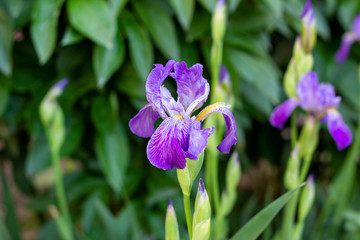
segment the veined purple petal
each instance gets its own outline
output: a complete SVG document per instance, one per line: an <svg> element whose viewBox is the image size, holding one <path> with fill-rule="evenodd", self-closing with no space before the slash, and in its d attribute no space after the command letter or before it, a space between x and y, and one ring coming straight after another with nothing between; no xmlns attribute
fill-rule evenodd
<svg viewBox="0 0 360 240"><path fill-rule="evenodd" d="M317 97L317 93L319 86L319 84L317 76L315 72L311 71L304 74L300 79L297 85L296 92L297 90L297 95L300 101L300 104L303 109L309 111L313 111L318 109L319 105L318 99Z"/></svg>
<svg viewBox="0 0 360 240"><path fill-rule="evenodd" d="M360 37L360 12L355 18L352 25L351 30L356 36L359 41Z"/></svg>
<svg viewBox="0 0 360 240"><path fill-rule="evenodd" d="M160 117L159 113L152 108L151 104L147 104L130 120L129 125L132 132L137 135L145 138L149 137L153 134L155 130L154 125L155 121Z"/></svg>
<svg viewBox="0 0 360 240"><path fill-rule="evenodd" d="M351 132L347 126L344 122L342 117L340 113L337 110L333 109L329 109L327 112L327 117L328 129L336 144L338 149L342 150L348 146L352 143L352 136Z"/></svg>
<svg viewBox="0 0 360 240"><path fill-rule="evenodd" d="M174 73L169 74L177 81L177 93L180 100L179 100L185 108L187 114L189 115L195 110L201 107L207 99L209 92L209 85L206 79L202 77L203 67L201 64L197 64L193 65L189 70L185 62L176 63L174 67Z"/></svg>
<svg viewBox="0 0 360 240"><path fill-rule="evenodd" d="M274 127L278 127L276 128L282 129L284 124L290 116L294 109L298 106L299 106L299 100L295 98L290 98L281 104L276 107L272 113L270 117L270 124Z"/></svg>
<svg viewBox="0 0 360 240"><path fill-rule="evenodd" d="M180 102L178 101L176 102L169 91L165 86L161 86L160 89L161 93L161 97L162 105L165 111L171 116L178 115L182 116L185 115L184 108Z"/></svg>
<svg viewBox="0 0 360 240"><path fill-rule="evenodd" d="M174 168L181 169L185 168L186 165L185 152L183 148L186 147L188 139L190 126L190 120L186 121L169 117L163 121L152 136L147 146L147 156L152 165L165 170Z"/></svg>
<svg viewBox="0 0 360 240"><path fill-rule="evenodd" d="M336 53L336 55L335 57L337 62L341 63L345 61L348 56L351 46L354 43L355 39L355 35L352 33L347 33L343 35L342 40L340 47Z"/></svg>
<svg viewBox="0 0 360 240"><path fill-rule="evenodd" d="M227 106L222 103L216 103L207 107L200 112L197 117L196 120L200 120L202 121L209 115L213 113L222 113L223 116L225 121L227 130L224 135L224 139L222 141L218 146L218 150L224 153L229 153L232 145L236 144L237 140L236 131L236 127L235 120L233 115L229 109L229 106Z"/></svg>
<svg viewBox="0 0 360 240"><path fill-rule="evenodd" d="M162 84L167 77L173 69L175 62L174 60L169 60L166 65L165 67L161 64L154 64L155 68L151 71L147 79L146 86L146 96L149 103L152 103L155 108L159 113L161 117L166 118L167 116L162 106L161 95L160 86L161 88Z"/></svg>
<svg viewBox="0 0 360 240"><path fill-rule="evenodd" d="M187 152L188 156L187 157L193 160L197 159L197 156L201 154L202 151L206 148L207 144L207 140L210 135L214 133L214 127L209 128L205 129L202 129L202 122L193 120L190 131L189 144Z"/></svg>

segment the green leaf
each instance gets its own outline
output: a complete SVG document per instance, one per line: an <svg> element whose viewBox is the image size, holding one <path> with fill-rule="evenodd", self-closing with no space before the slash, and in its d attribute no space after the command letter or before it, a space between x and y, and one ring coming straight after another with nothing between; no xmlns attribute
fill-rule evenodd
<svg viewBox="0 0 360 240"><path fill-rule="evenodd" d="M178 41L175 26L170 16L159 2L155 1L147 0L142 0L140 1L134 1L133 4L138 15L142 20L149 30L154 40L156 45L165 57L168 58L178 60L180 54L180 50Z"/></svg>
<svg viewBox="0 0 360 240"><path fill-rule="evenodd" d="M112 47L112 43L115 35L117 26L115 14L110 7L105 1L101 0L69 0L67 4L67 9L71 25L78 31L93 41L105 47L110 48Z"/></svg>
<svg viewBox="0 0 360 240"><path fill-rule="evenodd" d="M263 95L273 104L277 104L279 102L280 94L279 71L275 65L270 58L264 57L259 57L248 54L241 51L236 50L232 49L227 49L225 56L227 58L227 62L231 63L236 70L238 74L255 87Z"/></svg>
<svg viewBox="0 0 360 240"><path fill-rule="evenodd" d="M61 44L62 46L66 46L74 44L79 42L83 40L84 38L85 37L78 32L72 28L68 26L66 29L64 34L61 40Z"/></svg>
<svg viewBox="0 0 360 240"><path fill-rule="evenodd" d="M234 12L237 8L241 2L241 0L229 0L228 3L230 12Z"/></svg>
<svg viewBox="0 0 360 240"><path fill-rule="evenodd" d="M57 35L58 18L60 13L61 7L64 1L65 0L55 0L51 1L45 0L36 0L32 12L31 18L32 22L30 30L33 43L39 59L40 64L45 64L49 59L54 51L56 45Z"/></svg>
<svg viewBox="0 0 360 240"><path fill-rule="evenodd" d="M5 240L10 240L10 237L7 229L6 228L5 224L1 216L0 217L0 239Z"/></svg>
<svg viewBox="0 0 360 240"><path fill-rule="evenodd" d="M123 40L118 32L112 42L112 48L108 49L102 46L96 45L93 51L93 65L97 83L98 88L103 88L109 79L121 65L123 63L125 55L125 49Z"/></svg>
<svg viewBox="0 0 360 240"><path fill-rule="evenodd" d="M257 214L238 231L230 240L244 240L242 239L250 240L254 240L261 234L276 215L284 206L291 198L303 185L298 186L300 187L286 193L271 203Z"/></svg>
<svg viewBox="0 0 360 240"><path fill-rule="evenodd" d="M14 19L18 18L20 14L23 7L23 0L6 0L6 2L7 8L8 8L12 18Z"/></svg>
<svg viewBox="0 0 360 240"><path fill-rule="evenodd" d="M119 15L119 14L125 6L129 0L110 0L110 4L112 5L113 12L114 11L116 16Z"/></svg>
<svg viewBox="0 0 360 240"><path fill-rule="evenodd" d="M10 81L12 80L4 78L0 76L0 115L1 117L4 113L7 107L9 102L10 92Z"/></svg>
<svg viewBox="0 0 360 240"><path fill-rule="evenodd" d="M9 16L4 12L2 8L0 8L0 71L4 73L6 76L10 76L12 72L12 56L13 36L13 24Z"/></svg>
<svg viewBox="0 0 360 240"><path fill-rule="evenodd" d="M123 23L124 27L129 39L130 55L132 63L141 79L146 80L152 66L154 56L153 49L150 38L146 30L137 23L135 18L127 11L123 13Z"/></svg>
<svg viewBox="0 0 360 240"><path fill-rule="evenodd" d="M175 0L169 0L170 4L171 4L182 27L186 30L189 28L194 12L195 4L195 0L181 0L183 1Z"/></svg>

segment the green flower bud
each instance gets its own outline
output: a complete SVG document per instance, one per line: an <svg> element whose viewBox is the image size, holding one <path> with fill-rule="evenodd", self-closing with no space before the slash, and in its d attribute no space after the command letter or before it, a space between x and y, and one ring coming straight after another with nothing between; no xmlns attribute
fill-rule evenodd
<svg viewBox="0 0 360 240"><path fill-rule="evenodd" d="M223 39L225 34L226 26L226 7L225 0L218 0L213 15L211 24L212 30L212 35L213 41L217 44L219 44Z"/></svg>
<svg viewBox="0 0 360 240"><path fill-rule="evenodd" d="M299 152L299 144L297 144L291 153L290 157L288 161L286 171L284 177L284 183L285 187L289 190L295 189L298 185L299 179L299 167L300 163Z"/></svg>
<svg viewBox="0 0 360 240"><path fill-rule="evenodd" d="M314 179L313 175L310 175L308 178L307 183L302 190L299 202L299 221L305 221L305 219L309 212L313 204L315 196L315 190Z"/></svg>
<svg viewBox="0 0 360 240"><path fill-rule="evenodd" d="M200 179L197 195L195 201L195 208L193 218L193 231L192 240L206 240L210 238L211 224L211 208L209 198L207 193L202 179Z"/></svg>
<svg viewBox="0 0 360 240"><path fill-rule="evenodd" d="M169 199L169 201L167 209L165 225L165 239L168 240L178 240L180 239L179 234L178 222L177 221L176 215L171 199Z"/></svg>
<svg viewBox="0 0 360 240"><path fill-rule="evenodd" d="M186 159L187 163L186 162L186 167L183 169L177 169L177 175L180 186L184 195L189 196L191 191L192 185L202 166L204 157L204 152L203 152L198 156L198 160L194 160Z"/></svg>
<svg viewBox="0 0 360 240"><path fill-rule="evenodd" d="M296 63L294 58L293 57L290 61L288 66L284 75L284 89L286 93L289 98L298 96L297 95L296 92L296 88L298 77L297 78L296 67Z"/></svg>
<svg viewBox="0 0 360 240"><path fill-rule="evenodd" d="M300 141L300 145L299 158L304 157L311 156L314 152L318 144L319 136L319 131L320 125L318 121L313 117L312 116L308 116L306 120L301 133L299 143Z"/></svg>
<svg viewBox="0 0 360 240"><path fill-rule="evenodd" d="M236 152L234 152L231 157L227 165L226 172L226 184L227 192L232 192L236 191L236 189L240 180L241 174L241 168L239 160L238 153Z"/></svg>

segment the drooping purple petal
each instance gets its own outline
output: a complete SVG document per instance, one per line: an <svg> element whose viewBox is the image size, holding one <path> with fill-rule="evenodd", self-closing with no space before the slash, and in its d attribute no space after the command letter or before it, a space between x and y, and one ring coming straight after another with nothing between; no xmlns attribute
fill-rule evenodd
<svg viewBox="0 0 360 240"><path fill-rule="evenodd" d="M203 67L201 64L196 64L192 66L189 70L185 62L180 63L176 63L174 67L174 73L169 74L177 81L177 93L180 101L185 108L188 115L189 115L195 110L201 107L207 99L209 92L209 85L206 79L202 77Z"/></svg>
<svg viewBox="0 0 360 240"><path fill-rule="evenodd" d="M159 113L152 108L151 104L147 104L130 120L129 125L131 131L138 136L146 138L151 136L155 131L154 124L156 120L160 117Z"/></svg>
<svg viewBox="0 0 360 240"><path fill-rule="evenodd" d="M344 122L342 117L340 113L337 110L333 109L329 109L327 112L327 117L328 129L335 142L339 151L349 146L352 142L352 136L351 132L347 126Z"/></svg>
<svg viewBox="0 0 360 240"><path fill-rule="evenodd" d="M199 121L195 121L195 119L192 123L190 131L189 144L187 152L188 156L187 157L193 160L197 159L197 156L201 154L202 151L206 148L207 144L207 140L210 135L214 133L214 127L209 128L205 129L202 129L202 123Z"/></svg>
<svg viewBox="0 0 360 240"><path fill-rule="evenodd" d="M154 64L155 68L151 71L147 79L146 86L146 96L149 103L152 103L155 108L159 113L161 117L165 118L167 116L162 106L161 95L160 87L161 87L164 81L173 69L175 62L174 60L169 60L165 66L165 67L161 64Z"/></svg>
<svg viewBox="0 0 360 240"><path fill-rule="evenodd" d="M161 93L161 97L162 105L165 111L171 116L178 115L182 116L185 114L184 109L184 108L180 102L178 101L176 102L169 91L165 86L161 86L160 89Z"/></svg>
<svg viewBox="0 0 360 240"><path fill-rule="evenodd" d="M351 33L347 33L343 35L342 40L340 47L336 53L336 55L335 57L337 62L341 63L344 62L347 58L352 44L354 43L355 39L353 34Z"/></svg>
<svg viewBox="0 0 360 240"><path fill-rule="evenodd" d="M213 113L222 113L223 116L225 121L227 130L224 135L224 137L222 141L218 146L218 150L224 153L229 153L232 145L236 144L237 140L236 131L236 127L235 120L233 115L229 109L229 106L227 106L221 103L216 103L207 107L201 111L198 115L196 119L201 121L203 120L209 115Z"/></svg>
<svg viewBox="0 0 360 240"><path fill-rule="evenodd" d="M299 100L295 98L290 98L281 104L276 107L272 113L270 117L270 124L274 127L278 127L276 128L282 129L284 124L290 116L294 109L298 106L299 106Z"/></svg>
<svg viewBox="0 0 360 240"><path fill-rule="evenodd" d="M356 37L359 41L360 37L360 12L355 18L352 25L351 30L356 36Z"/></svg>
<svg viewBox="0 0 360 240"><path fill-rule="evenodd" d="M319 84L317 76L315 72L311 71L304 74L300 79L297 85L296 91L297 93L298 99L299 97L301 107L305 110L309 111L313 111L317 109L319 105L318 99L317 97L317 93L319 86Z"/></svg>
<svg viewBox="0 0 360 240"><path fill-rule="evenodd" d="M190 121L186 121L169 117L162 122L155 132L151 137L149 142L147 146L147 156L152 165L165 170L174 168L181 169L185 168L186 164L185 153L183 147L187 147L188 143L188 139L190 126Z"/></svg>
<svg viewBox="0 0 360 240"><path fill-rule="evenodd" d="M339 104L341 100L341 97L337 96L336 96L334 87L331 84L327 83L320 83L317 92L317 97L319 104L320 110L323 111L328 108L338 108Z"/></svg>

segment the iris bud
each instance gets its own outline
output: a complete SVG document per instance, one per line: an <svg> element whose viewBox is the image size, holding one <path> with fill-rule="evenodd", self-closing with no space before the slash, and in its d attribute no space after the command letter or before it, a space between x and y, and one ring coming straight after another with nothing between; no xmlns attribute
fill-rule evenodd
<svg viewBox="0 0 360 240"><path fill-rule="evenodd" d="M177 221L176 215L171 199L169 199L169 201L167 209L165 225L165 239L168 240L178 240L180 239L179 234L178 222Z"/></svg>
<svg viewBox="0 0 360 240"><path fill-rule="evenodd" d="M195 207L193 219L193 231L192 240L206 240L210 238L211 224L211 208L209 198L207 193L202 179L200 179L198 190L195 201Z"/></svg>
<svg viewBox="0 0 360 240"><path fill-rule="evenodd" d="M302 23L301 41L304 49L307 53L310 53L314 47L316 43L316 22L313 10L312 11L311 1L307 0L302 15L301 13Z"/></svg>
<svg viewBox="0 0 360 240"><path fill-rule="evenodd" d="M286 171L284 177L284 183L285 187L289 190L295 189L298 186L300 158L299 157L299 144L297 144L291 153L287 166Z"/></svg>
<svg viewBox="0 0 360 240"><path fill-rule="evenodd" d="M315 195L315 190L314 179L313 175L310 175L308 178L307 183L303 188L301 194L299 202L299 221L305 221L305 219L309 212L313 204Z"/></svg>
<svg viewBox="0 0 360 240"><path fill-rule="evenodd" d="M300 136L300 146L299 157L305 157L306 160L308 155L309 156L313 156L312 155L316 148L318 144L319 136L319 129L320 125L318 121L313 117L309 116L306 120Z"/></svg>

